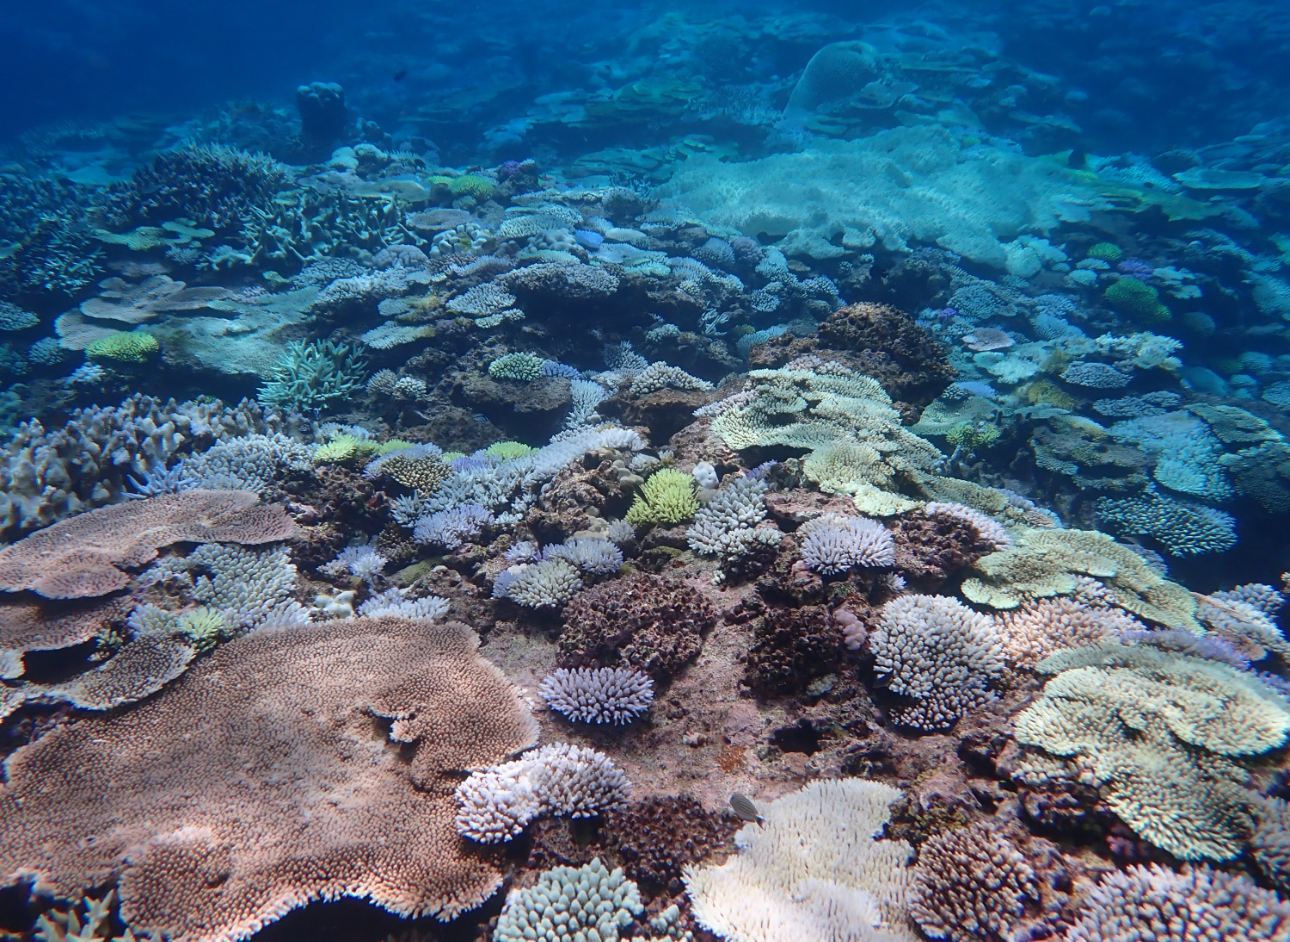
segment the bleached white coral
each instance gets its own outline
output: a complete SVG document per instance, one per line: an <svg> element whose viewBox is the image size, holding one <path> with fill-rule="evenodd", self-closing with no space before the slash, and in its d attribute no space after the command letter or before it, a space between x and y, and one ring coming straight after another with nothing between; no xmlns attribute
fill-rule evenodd
<svg viewBox="0 0 1290 942"><path fill-rule="evenodd" d="M539 693L550 708L572 720L598 724L621 724L630 722L649 709L654 696L653 683L649 676L631 668L601 668L557 669L542 682Z"/></svg>
<svg viewBox="0 0 1290 942"><path fill-rule="evenodd" d="M332 562L323 565L320 569L328 575L338 578L343 576L347 573L369 583L373 582L380 574L388 562L388 558L378 552L369 544L344 548Z"/></svg>
<svg viewBox="0 0 1290 942"><path fill-rule="evenodd" d="M520 833L527 824L542 814L588 817L623 806L630 795L630 786L622 772L607 756L593 749L565 744L553 744L536 750L514 761L472 773L456 790L457 804L456 827L459 834L481 843L495 843L508 840Z"/></svg>
<svg viewBox="0 0 1290 942"><path fill-rule="evenodd" d="M1000 523L980 512L963 504L950 502L930 502L923 507L923 513L932 516L947 517L967 524L976 531L978 540L991 546L996 551L1005 549L1011 545L1012 540L1006 529Z"/></svg>
<svg viewBox="0 0 1290 942"><path fill-rule="evenodd" d="M428 596L420 598L408 598L404 590L393 587L371 597L358 606L358 615L370 617L393 617L428 620L441 617L449 610L449 600L436 596Z"/></svg>
<svg viewBox="0 0 1290 942"><path fill-rule="evenodd" d="M730 942L799 942L806 939L839 942L914 942L916 936L904 918L904 900L911 873L908 865L910 846L902 840L875 840L890 816L890 807L903 793L888 785L856 779L814 782L788 796L757 808L765 821L747 824L734 838L739 852L720 866L687 867L683 876L698 923Z"/></svg>

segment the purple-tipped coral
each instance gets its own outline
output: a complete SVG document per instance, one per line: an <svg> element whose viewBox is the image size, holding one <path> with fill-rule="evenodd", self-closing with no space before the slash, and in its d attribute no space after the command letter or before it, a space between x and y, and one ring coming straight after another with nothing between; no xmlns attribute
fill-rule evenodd
<svg viewBox="0 0 1290 942"><path fill-rule="evenodd" d="M541 556L543 560L554 559L562 559L572 564L584 573L591 575L613 575L619 571L623 563L623 556L618 547L608 540L596 538L575 538L564 543L551 545L543 548Z"/></svg>
<svg viewBox="0 0 1290 942"><path fill-rule="evenodd" d="M571 720L599 724L624 724L632 721L649 709L654 696L653 683L649 676L638 671L624 668L591 668L568 669L562 668L556 670L545 679L539 691L548 706Z"/></svg>
<svg viewBox="0 0 1290 942"><path fill-rule="evenodd" d="M418 521L413 529L413 536L416 541L429 544L440 544L450 550L457 549L465 542L477 538L484 527L494 521L491 512L478 504L468 504L448 510L438 511Z"/></svg>
<svg viewBox="0 0 1290 942"><path fill-rule="evenodd" d="M1272 891L1261 888L1244 876L1214 870L1205 866L1188 868L1179 874L1156 865L1132 867L1107 874L1087 896L1080 919L1067 935L1068 942L1220 942L1237 939L1248 942L1290 942L1290 907Z"/></svg>
<svg viewBox="0 0 1290 942"><path fill-rule="evenodd" d="M889 566L895 562L895 546L890 534L880 523L863 517L850 518L834 514L826 514L804 525L799 532L805 535L802 544L802 560L808 568L826 575L836 575L857 567L871 568Z"/></svg>
<svg viewBox="0 0 1290 942"><path fill-rule="evenodd" d="M533 820L544 814L578 817L588 817L625 807L630 795L630 785L621 770L605 755L593 749L565 744L553 744L538 749L517 760L475 772L458 786L456 824L457 833L481 843L499 843L515 837Z"/></svg>

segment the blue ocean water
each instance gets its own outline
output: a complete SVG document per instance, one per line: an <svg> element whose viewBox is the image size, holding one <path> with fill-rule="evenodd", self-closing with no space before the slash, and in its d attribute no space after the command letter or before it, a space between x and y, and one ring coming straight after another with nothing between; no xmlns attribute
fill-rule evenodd
<svg viewBox="0 0 1290 942"><path fill-rule="evenodd" d="M1287 788L1290 465L1290 13L1252 2L812 3L244 3L185 6L80 0L6 10L0 52L0 319L0 933L26 939L614 939L1183 940L1290 939Z"/></svg>

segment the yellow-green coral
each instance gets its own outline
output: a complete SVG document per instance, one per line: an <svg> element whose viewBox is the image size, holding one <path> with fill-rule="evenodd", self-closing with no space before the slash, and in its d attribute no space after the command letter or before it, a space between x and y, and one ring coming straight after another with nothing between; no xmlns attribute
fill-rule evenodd
<svg viewBox="0 0 1290 942"><path fill-rule="evenodd" d="M496 188L492 180L476 174L466 174L452 179L449 185L454 197L468 196L473 197L481 202L491 197Z"/></svg>
<svg viewBox="0 0 1290 942"><path fill-rule="evenodd" d="M1001 434L1000 428L992 423L978 422L960 422L949 429L946 435L947 442L956 447L961 447L970 452L983 448L988 447L998 440Z"/></svg>
<svg viewBox="0 0 1290 942"><path fill-rule="evenodd" d="M1119 279L1106 290L1104 298L1110 306L1120 313L1147 324L1157 324L1169 321L1172 315L1168 308L1160 301L1159 292L1153 287L1135 278L1125 277Z"/></svg>
<svg viewBox="0 0 1290 942"><path fill-rule="evenodd" d="M695 483L692 475L670 468L662 468L654 473L645 481L624 518L628 523L639 524L661 523L674 524L693 518L699 507L695 492Z"/></svg>
<svg viewBox="0 0 1290 942"><path fill-rule="evenodd" d="M528 445L515 441L499 441L489 446L486 451L486 455L504 460L522 458L534 454L536 449Z"/></svg>
<svg viewBox="0 0 1290 942"><path fill-rule="evenodd" d="M1009 548L978 559L971 565L977 574L963 581L962 592L971 602L997 609L1012 609L1029 599L1074 594L1080 585L1078 576L1090 576L1103 582L1117 605L1140 617L1168 627L1185 629L1200 634L1203 630L1195 618L1196 600L1185 588L1160 576L1140 555L1100 532L1069 529L1036 529L1022 532Z"/></svg>
<svg viewBox="0 0 1290 942"><path fill-rule="evenodd" d="M339 463L373 456L379 451L378 443L347 433L340 433L333 436L331 440L315 449L312 458L317 463Z"/></svg>
<svg viewBox="0 0 1290 942"><path fill-rule="evenodd" d="M204 606L182 612L177 618L175 624L175 632L183 635L198 652L204 652L214 647L222 635L226 633L231 627L225 615L220 611Z"/></svg>
<svg viewBox="0 0 1290 942"><path fill-rule="evenodd" d="M1113 263L1120 261L1123 257L1123 251L1119 246L1109 242L1100 242L1093 245L1088 249L1087 256L1090 258L1098 259Z"/></svg>
<svg viewBox="0 0 1290 942"><path fill-rule="evenodd" d="M1074 410L1077 404L1075 398L1047 379L1040 379L1028 385L1024 391L1025 398L1030 404L1038 406L1050 406L1069 411ZM1054 371L1061 372L1065 365Z"/></svg>
<svg viewBox="0 0 1290 942"><path fill-rule="evenodd" d="M116 332L95 340L88 345L85 352L88 358L96 360L109 360L128 363L144 363L159 352L160 346L156 336L143 332Z"/></svg>
<svg viewBox="0 0 1290 942"><path fill-rule="evenodd" d="M808 453L802 470L825 491L851 494L863 513L898 513L915 505L897 495L904 476L916 471L932 471L944 458L935 446L904 428L889 396L875 379L822 363L820 371L785 369L750 371L752 399L722 410L712 422L712 431L735 450L773 447L799 449Z"/></svg>

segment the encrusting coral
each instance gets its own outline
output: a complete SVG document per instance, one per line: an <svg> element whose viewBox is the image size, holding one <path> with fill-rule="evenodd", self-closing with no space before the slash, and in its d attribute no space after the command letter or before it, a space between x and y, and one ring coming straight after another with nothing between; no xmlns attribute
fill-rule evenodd
<svg viewBox="0 0 1290 942"><path fill-rule="evenodd" d="M580 591L564 610L565 627L560 636L559 649L562 667L623 665L647 672L659 684L665 683L698 654L702 635L716 623L716 615L706 598L690 586L676 580L641 573Z"/></svg>

